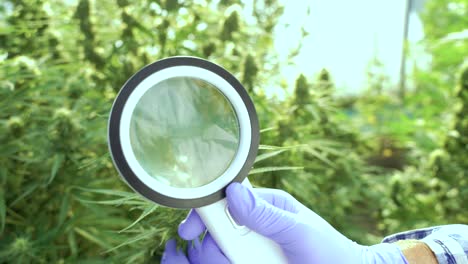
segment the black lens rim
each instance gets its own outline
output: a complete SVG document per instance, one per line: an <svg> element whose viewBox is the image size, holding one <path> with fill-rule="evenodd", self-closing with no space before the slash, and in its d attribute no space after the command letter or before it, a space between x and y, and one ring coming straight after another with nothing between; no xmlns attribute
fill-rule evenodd
<svg viewBox="0 0 468 264"><path fill-rule="evenodd" d="M219 65L198 57L179 56L159 60L146 66L133 75L123 86L114 101L110 114L108 124L108 143L110 152L114 165L119 173L125 181L132 189L146 198L160 205L176 208L196 208L211 204L224 198L226 186L206 196L192 199L183 199L171 197L158 192L149 187L139 179L131 169L124 156L120 140L120 122L124 106L134 89L145 79L152 74L161 70L176 66L192 66L202 68L210 71L216 74L225 80L236 90L246 107L250 119L251 131L251 142L246 160L238 174L233 178L231 182L242 182L247 176L254 163L258 149L260 136L259 127L259 123L255 107L247 92L241 83L230 73Z"/></svg>

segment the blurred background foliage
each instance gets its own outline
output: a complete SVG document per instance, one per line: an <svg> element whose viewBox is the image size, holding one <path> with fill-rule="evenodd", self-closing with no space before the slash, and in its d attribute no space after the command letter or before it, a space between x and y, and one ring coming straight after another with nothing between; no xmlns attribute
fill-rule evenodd
<svg viewBox="0 0 468 264"><path fill-rule="evenodd" d="M262 127L260 152L250 178L254 185L284 189L321 215L347 236L361 243L378 243L384 235L408 229L448 223L468 223L468 160L468 96L467 39L448 39L449 33L467 30L467 2L458 0L429 1L422 16L425 33L424 48L432 57L429 71L415 68L411 77L414 85L402 98L394 87L386 87L385 76L369 74L367 92L352 96L337 96L331 74L325 69L316 76L306 70L297 79L292 96L280 99L267 96L267 84L281 76L281 63L273 50L273 30L284 8L275 0L253 0L252 20L247 21L240 14L244 4L240 1L117 0L113 1L5 0L0 5L0 263L159 263L165 241L176 234L177 226L187 211L159 207L140 198L121 182L108 154L106 135L107 118L113 99L126 80L144 65L168 56L179 55L199 56L221 64L240 79L254 100ZM379 67L376 60L370 66Z"/></svg>

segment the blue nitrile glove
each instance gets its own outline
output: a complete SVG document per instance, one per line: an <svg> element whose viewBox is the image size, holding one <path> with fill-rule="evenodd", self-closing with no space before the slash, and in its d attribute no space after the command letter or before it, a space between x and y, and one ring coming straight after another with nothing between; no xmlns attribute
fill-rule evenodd
<svg viewBox="0 0 468 264"><path fill-rule="evenodd" d="M220 250L214 241L210 234L207 233L204 238L201 244L197 236L188 246L188 259L185 254L179 250L177 250L177 245L175 239L172 239L167 242L165 248L161 261L161 264L228 264L230 263ZM198 215L194 216L198 218Z"/></svg>
<svg viewBox="0 0 468 264"><path fill-rule="evenodd" d="M167 242L166 243L165 250L162 257L161 262L161 264L190 264L190 263L187 258L183 252L177 249L176 239L172 239Z"/></svg>
<svg viewBox="0 0 468 264"><path fill-rule="evenodd" d="M375 263L392 264L408 264L399 247L393 244L379 244L372 246L362 246L345 237L318 215L300 203L286 192L273 189L256 189L252 190L238 183L234 183L227 187L226 195L230 213L236 222L240 225L244 225L256 232L271 239L280 245L289 262L293 264L297 263L326 264L332 263L361 264ZM229 263L208 233L202 243L188 251L190 263ZM186 240L195 240L195 245L198 241L198 236L205 231L205 226L199 217L193 209L185 220L179 225L179 235Z"/></svg>

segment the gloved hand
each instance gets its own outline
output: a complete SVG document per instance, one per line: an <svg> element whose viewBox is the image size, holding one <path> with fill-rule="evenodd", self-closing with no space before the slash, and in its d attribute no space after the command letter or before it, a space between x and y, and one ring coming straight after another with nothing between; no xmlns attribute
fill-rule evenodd
<svg viewBox="0 0 468 264"><path fill-rule="evenodd" d="M304 263L321 264L336 263L359 264L375 263L396 264L408 264L399 247L392 244L379 244L372 246L362 246L350 240L337 231L323 219L300 203L290 195L282 191L273 189L254 189L253 191L239 183L233 183L226 189L227 201L231 215L239 225L244 225L256 232L271 239L279 244L287 258L289 263ZM192 210L185 221L179 226L179 235L185 240L194 240L195 247L189 247L188 253L190 263L229 263L208 233L200 245L197 237L205 231L205 227L199 216Z"/></svg>

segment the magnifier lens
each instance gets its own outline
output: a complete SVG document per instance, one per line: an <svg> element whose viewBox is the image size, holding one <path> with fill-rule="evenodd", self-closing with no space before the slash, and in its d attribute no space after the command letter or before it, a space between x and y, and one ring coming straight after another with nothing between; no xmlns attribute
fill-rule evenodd
<svg viewBox="0 0 468 264"><path fill-rule="evenodd" d="M224 173L234 158L238 149L240 136L238 120L234 110L228 100L215 86L201 79L189 77L174 77L160 82L147 90L137 103L130 121L130 140L134 154L141 166L149 175L165 185L181 188L190 188L203 186L213 181Z"/></svg>

